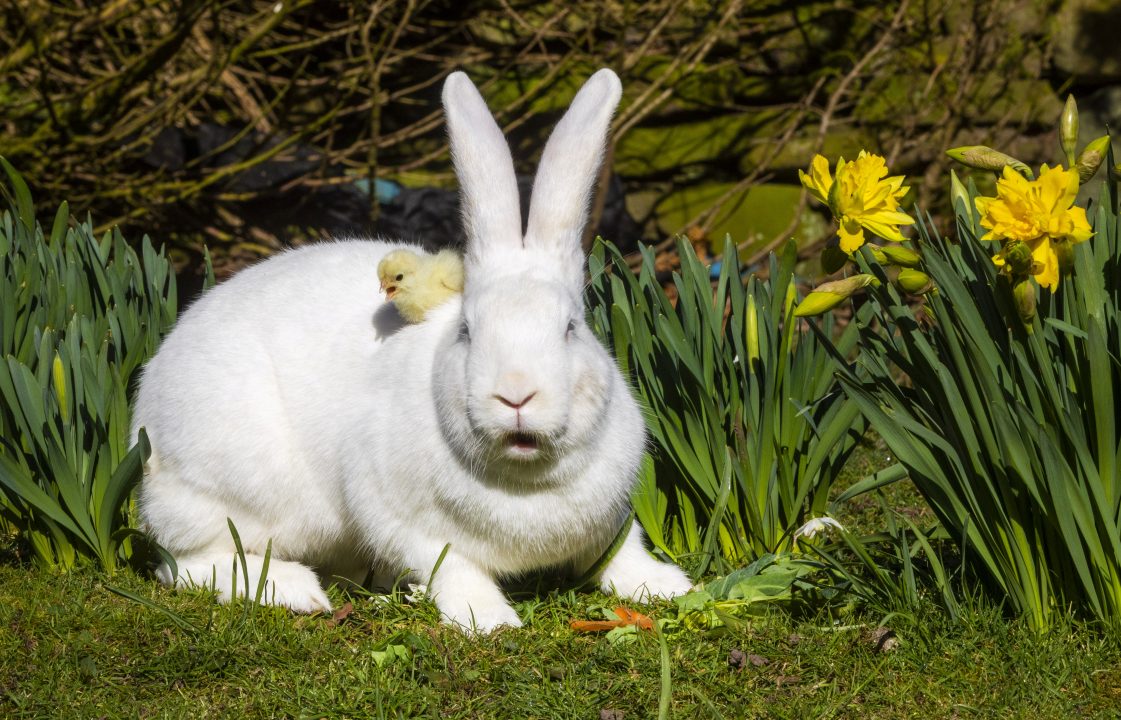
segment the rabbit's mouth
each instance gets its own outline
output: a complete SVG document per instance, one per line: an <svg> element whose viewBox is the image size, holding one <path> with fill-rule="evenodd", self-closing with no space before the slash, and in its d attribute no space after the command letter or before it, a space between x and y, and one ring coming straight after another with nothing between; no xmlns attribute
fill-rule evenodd
<svg viewBox="0 0 1121 720"><path fill-rule="evenodd" d="M541 441L538 435L524 432L514 432L506 435L504 439L504 444L510 456L520 459L533 459L538 455L541 449Z"/></svg>

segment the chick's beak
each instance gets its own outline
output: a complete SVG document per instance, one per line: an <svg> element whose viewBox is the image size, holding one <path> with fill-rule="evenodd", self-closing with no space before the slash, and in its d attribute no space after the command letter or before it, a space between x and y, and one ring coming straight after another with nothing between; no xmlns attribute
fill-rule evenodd
<svg viewBox="0 0 1121 720"><path fill-rule="evenodd" d="M385 294L387 299L392 299L397 292L397 288L394 284L387 285L383 280L379 284L381 289Z"/></svg>

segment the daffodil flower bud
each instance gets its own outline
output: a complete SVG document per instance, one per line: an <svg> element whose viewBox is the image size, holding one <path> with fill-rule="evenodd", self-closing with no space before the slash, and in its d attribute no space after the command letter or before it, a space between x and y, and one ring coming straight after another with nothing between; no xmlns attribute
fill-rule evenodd
<svg viewBox="0 0 1121 720"><path fill-rule="evenodd" d="M52 382L61 417L64 423L68 421L69 408L67 400L67 391L65 370L59 354L56 352L52 365Z"/></svg>
<svg viewBox="0 0 1121 720"><path fill-rule="evenodd" d="M1034 283L1025 278L1017 281L1013 286L1013 295L1018 314L1023 323L1026 330L1030 335L1033 331L1032 323L1036 314L1036 291Z"/></svg>
<svg viewBox="0 0 1121 720"><path fill-rule="evenodd" d="M986 146L977 145L973 146L964 146L946 151L948 156L970 167L997 172L1001 171L1005 166L1010 166L1026 178L1034 180L1035 176L1033 171L1025 164L1017 159Z"/></svg>
<svg viewBox="0 0 1121 720"><path fill-rule="evenodd" d="M971 224L974 222L973 204L970 200L968 192L964 185L953 170L951 169L950 173L951 179L951 204L955 213L958 212L958 207L960 202L962 210Z"/></svg>
<svg viewBox="0 0 1121 720"><path fill-rule="evenodd" d="M880 282L873 274L858 274L840 280L824 283L807 295L794 311L795 317L804 317L820 315L834 308L860 290L870 285L879 287Z"/></svg>
<svg viewBox="0 0 1121 720"><path fill-rule="evenodd" d="M747 303L745 323L745 328L746 346L748 358L748 369L752 368L754 364L760 357L757 310L754 295L750 293L747 298Z"/></svg>
<svg viewBox="0 0 1121 720"><path fill-rule="evenodd" d="M1062 275L1068 275L1073 271L1074 265L1074 256L1072 244L1068 241L1052 241L1052 246L1058 260L1059 270Z"/></svg>
<svg viewBox="0 0 1121 720"><path fill-rule="evenodd" d="M1106 135L1091 141L1082 151L1073 167L1078 171L1080 182L1084 184L1090 180L1097 171L1104 159L1110 144L1110 137Z"/></svg>
<svg viewBox="0 0 1121 720"><path fill-rule="evenodd" d="M833 309L846 299L843 294L824 291L813 291L803 299L794 311L795 317L807 317L820 315Z"/></svg>
<svg viewBox="0 0 1121 720"><path fill-rule="evenodd" d="M866 243L865 247L867 247L873 258L876 262L882 265L889 264L889 260L885 254L882 247L874 244Z"/></svg>
<svg viewBox="0 0 1121 720"><path fill-rule="evenodd" d="M839 244L834 241L826 245L821 255L821 263L822 271L826 274L832 274L840 270L851 259L844 251L840 249Z"/></svg>
<svg viewBox="0 0 1121 720"><path fill-rule="evenodd" d="M1007 244L999 254L1003 259L1010 273L1015 277L1024 277L1031 273L1033 262L1031 248L1026 243L1019 241L1012 241Z"/></svg>
<svg viewBox="0 0 1121 720"><path fill-rule="evenodd" d="M784 300L784 311L783 316L787 318L790 314L796 300L797 290L794 283L790 282L788 286Z"/></svg>
<svg viewBox="0 0 1121 720"><path fill-rule="evenodd" d="M1079 127L1078 114L1076 102L1072 94L1068 94L1060 120L1060 145L1067 159L1068 168L1075 164L1075 151L1077 143Z"/></svg>
<svg viewBox="0 0 1121 720"><path fill-rule="evenodd" d="M904 291L913 295L921 295L930 290L933 285L931 278L925 273L916 269L910 268L902 268L896 278L895 284Z"/></svg>
<svg viewBox="0 0 1121 720"><path fill-rule="evenodd" d="M917 268L921 260L921 255L914 250L900 245L886 245L881 248L882 253L890 264L905 268Z"/></svg>

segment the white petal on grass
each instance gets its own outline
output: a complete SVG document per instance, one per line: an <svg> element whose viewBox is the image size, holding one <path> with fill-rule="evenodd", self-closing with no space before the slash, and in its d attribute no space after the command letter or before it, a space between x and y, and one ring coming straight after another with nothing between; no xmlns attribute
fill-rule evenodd
<svg viewBox="0 0 1121 720"><path fill-rule="evenodd" d="M795 541L800 537L812 538L818 533L829 527L834 527L840 530L844 530L843 526L833 518L826 516L817 518L813 518L795 531L794 536Z"/></svg>
<svg viewBox="0 0 1121 720"><path fill-rule="evenodd" d="M427 586L423 584L417 584L409 583L407 586L410 592L404 596L405 600L411 603L416 603L426 598L428 591Z"/></svg>

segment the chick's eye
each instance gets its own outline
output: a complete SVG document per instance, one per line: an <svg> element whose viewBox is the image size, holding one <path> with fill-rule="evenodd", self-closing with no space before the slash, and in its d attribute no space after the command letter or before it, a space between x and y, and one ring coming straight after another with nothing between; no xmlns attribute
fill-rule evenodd
<svg viewBox="0 0 1121 720"><path fill-rule="evenodd" d="M403 273L400 273L396 275L395 279L396 281L400 281L403 280Z"/></svg>

